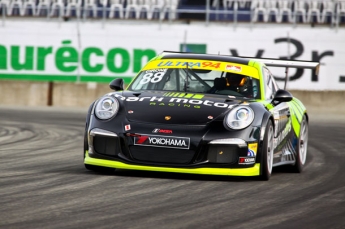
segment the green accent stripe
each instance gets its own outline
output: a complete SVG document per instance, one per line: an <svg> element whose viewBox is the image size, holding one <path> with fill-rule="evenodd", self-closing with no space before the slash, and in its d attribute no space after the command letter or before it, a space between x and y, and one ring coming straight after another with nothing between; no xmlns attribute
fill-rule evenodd
<svg viewBox="0 0 345 229"><path fill-rule="evenodd" d="M268 110L270 110L275 107L268 101L264 100L257 100L256 102L262 103Z"/></svg>
<svg viewBox="0 0 345 229"><path fill-rule="evenodd" d="M292 126L295 133L298 138L300 134L300 124L295 115L291 115L292 122Z"/></svg>
<svg viewBox="0 0 345 229"><path fill-rule="evenodd" d="M299 103L293 100L291 102L294 104L295 108L302 117L303 117L303 114L304 112L300 106Z"/></svg>
<svg viewBox="0 0 345 229"><path fill-rule="evenodd" d="M183 93L177 92L168 92L170 93L165 93L164 96L169 97L187 98L200 99L201 99L205 96L202 94L189 94L191 93L186 94L184 91Z"/></svg>
<svg viewBox="0 0 345 229"><path fill-rule="evenodd" d="M190 98L194 96L194 94L188 94L183 97L187 98Z"/></svg>
<svg viewBox="0 0 345 229"><path fill-rule="evenodd" d="M46 81L67 82L77 82L77 76L75 75L56 75L50 74L52 75L40 74L8 74L0 73L0 79L7 80L17 80L38 81ZM117 78L121 78L124 79L124 84L128 84L132 81L133 77L131 76L95 76L81 75L80 78L80 82L91 82L106 83L110 83L113 79Z"/></svg>
<svg viewBox="0 0 345 229"><path fill-rule="evenodd" d="M287 103L289 104L291 110L292 109L294 112L295 117L296 115L297 120L301 121L303 116L303 113L301 113L297 106L292 102Z"/></svg>
<svg viewBox="0 0 345 229"><path fill-rule="evenodd" d="M193 99L202 99L204 96L205 95L199 94L195 94L193 97Z"/></svg>
<svg viewBox="0 0 345 229"><path fill-rule="evenodd" d="M304 112L305 114L306 109L304 105L303 106L302 102L296 99L293 99L294 104L295 103L299 110L303 117Z"/></svg>
<svg viewBox="0 0 345 229"><path fill-rule="evenodd" d="M139 170L150 171L164 172L185 173L192 174L215 175L238 176L256 176L260 175L260 164L258 163L255 164L254 167L248 168L233 168L235 169L227 168L183 168L161 167L150 166L134 165L128 164L117 161L106 160L102 159L98 159L89 157L88 153L86 150L84 163L86 164L121 169Z"/></svg>

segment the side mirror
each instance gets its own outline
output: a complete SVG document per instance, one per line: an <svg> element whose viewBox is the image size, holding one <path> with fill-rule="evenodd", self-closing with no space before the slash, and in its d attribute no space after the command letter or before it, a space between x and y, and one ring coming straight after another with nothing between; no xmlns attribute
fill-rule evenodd
<svg viewBox="0 0 345 229"><path fill-rule="evenodd" d="M288 102L292 100L293 98L292 94L289 92L285 90L279 89L276 93L272 101L272 104L276 105L282 102Z"/></svg>
<svg viewBox="0 0 345 229"><path fill-rule="evenodd" d="M113 90L118 91L123 90L124 86L123 87L124 83L124 82L122 78L117 78L119 79L115 79L110 82L109 87Z"/></svg>

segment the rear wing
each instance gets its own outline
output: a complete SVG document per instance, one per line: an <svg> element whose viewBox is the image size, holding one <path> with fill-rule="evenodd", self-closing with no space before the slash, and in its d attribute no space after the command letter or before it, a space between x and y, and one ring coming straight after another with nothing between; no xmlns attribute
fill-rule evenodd
<svg viewBox="0 0 345 229"><path fill-rule="evenodd" d="M277 67L296 68L310 69L314 70L314 74L318 75L319 73L320 63L318 62L307 61L291 60L274 59L266 58L245 58L247 59L257 61L263 63L267 66Z"/></svg>
<svg viewBox="0 0 345 229"><path fill-rule="evenodd" d="M318 75L319 73L320 63L318 62L309 61L289 60L276 59L266 58L254 58L242 57L250 60L257 61L263 63L267 66L278 67L285 67L286 69L285 83L284 88L286 88L286 86L288 79L288 69L291 68L295 68L312 69L313 71L313 75Z"/></svg>

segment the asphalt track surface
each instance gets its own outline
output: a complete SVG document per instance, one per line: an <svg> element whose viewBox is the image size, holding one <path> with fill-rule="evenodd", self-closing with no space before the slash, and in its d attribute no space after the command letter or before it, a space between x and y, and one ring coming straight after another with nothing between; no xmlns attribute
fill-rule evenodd
<svg viewBox="0 0 345 229"><path fill-rule="evenodd" d="M64 229L69 228L179 228L272 228L277 229L322 228L345 228L345 115L327 115L314 111L315 115L310 115L309 148L306 169L300 174L288 172L286 168L275 170L269 182L250 178L224 177L129 171L123 170L105 174L94 173L85 169L82 160L83 132L86 109L72 110L49 108L26 108L0 107L0 228L36 228Z"/></svg>

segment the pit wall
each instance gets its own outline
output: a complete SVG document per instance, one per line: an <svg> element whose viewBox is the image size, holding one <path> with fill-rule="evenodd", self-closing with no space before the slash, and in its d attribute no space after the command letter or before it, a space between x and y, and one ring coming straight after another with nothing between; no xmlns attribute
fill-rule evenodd
<svg viewBox="0 0 345 229"><path fill-rule="evenodd" d="M103 95L112 91L107 84L99 83L71 83L55 82L51 85L47 82L17 81L10 81L2 80L0 83L0 90L2 95L0 98L0 105L19 106L27 106L31 107L38 106L42 107L44 106L63 107L88 108L93 101ZM311 91L289 90L293 95L301 100L307 108L315 112L328 110L333 113L341 113L345 114L345 91Z"/></svg>

